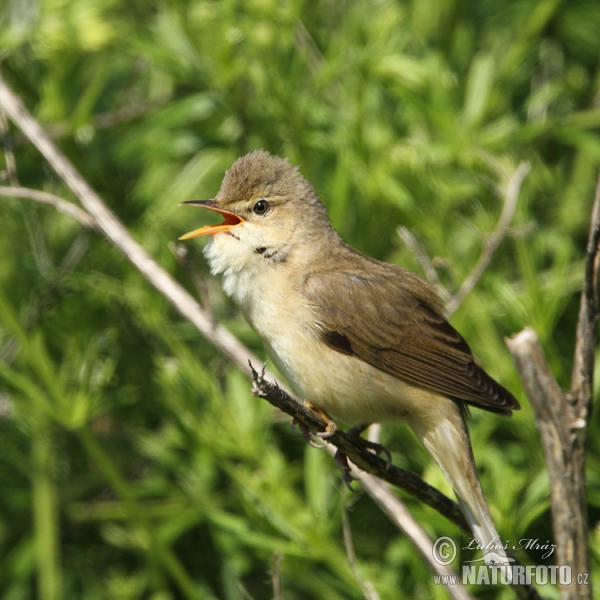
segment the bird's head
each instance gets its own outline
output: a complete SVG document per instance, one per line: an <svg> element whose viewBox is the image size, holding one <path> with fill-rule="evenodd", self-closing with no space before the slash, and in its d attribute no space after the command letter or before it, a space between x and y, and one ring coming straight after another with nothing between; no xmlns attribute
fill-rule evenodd
<svg viewBox="0 0 600 600"><path fill-rule="evenodd" d="M310 184L300 173L297 166L291 165L287 160L272 156L264 150L257 150L238 159L226 173L219 191L214 199L205 201L189 201L182 204L200 206L216 212L224 217L223 223L202 227L182 236L183 240L209 235L213 238L207 255L216 255L211 262L214 271L220 272L229 267L241 269L250 261L260 257L279 262L284 261L293 250L300 245L318 244L320 240L326 238L332 231L327 215L327 211ZM221 266L216 265L214 258L218 258Z"/></svg>

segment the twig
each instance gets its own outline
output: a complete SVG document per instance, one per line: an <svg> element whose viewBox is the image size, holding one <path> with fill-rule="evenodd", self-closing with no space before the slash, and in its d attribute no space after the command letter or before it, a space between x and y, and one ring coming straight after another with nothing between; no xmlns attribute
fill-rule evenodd
<svg viewBox="0 0 600 600"><path fill-rule="evenodd" d="M370 496L380 507L390 520L410 539L436 575L444 576L449 578L458 576L450 566L438 563L434 558L433 543L403 503L395 497L384 482L365 473L356 473L362 484L368 492ZM462 584L447 585L445 589L453 600L474 600L471 595Z"/></svg>
<svg viewBox="0 0 600 600"><path fill-rule="evenodd" d="M178 263L185 271L190 278L194 286L197 295L202 305L207 313L213 321L213 324L216 324L210 301L206 279L202 277L194 263L190 260L188 248L190 247L180 243L171 242L167 245Z"/></svg>
<svg viewBox="0 0 600 600"><path fill-rule="evenodd" d="M22 198L31 200L52 206L59 211L69 215L76 219L79 223L93 230L98 230L95 220L85 211L67 200L46 192L28 188L7 186L0 186L0 196L16 198Z"/></svg>
<svg viewBox="0 0 600 600"><path fill-rule="evenodd" d="M237 584L238 589L241 593L245 600L255 600L254 598L242 583L241 581L238 581Z"/></svg>
<svg viewBox="0 0 600 600"><path fill-rule="evenodd" d="M2 143L4 148L6 169L6 178L12 186L19 186L17 172L16 161L14 155L12 141L8 127L8 125L4 111L0 109L0 129L2 136Z"/></svg>
<svg viewBox="0 0 600 600"><path fill-rule="evenodd" d="M576 338L571 384L572 400L581 414L581 418L586 418L591 407L593 384L594 358L595 343L600 306L600 201L600 174L599 174L591 217L590 227L588 239L585 274L581 299Z"/></svg>
<svg viewBox="0 0 600 600"><path fill-rule="evenodd" d="M486 241L482 252L476 264L461 286L457 293L445 304L446 316L452 315L475 286L487 268L497 248L507 232L515 212L520 191L523 182L530 170L530 164L526 162L521 162L509 180L504 199L503 208L496 228Z"/></svg>
<svg viewBox="0 0 600 600"><path fill-rule="evenodd" d="M297 50L306 54L307 63L311 73L316 74L324 62L324 58L318 46L302 20L298 19L296 23L296 27L294 33L294 43Z"/></svg>
<svg viewBox="0 0 600 600"><path fill-rule="evenodd" d="M86 253L89 246L87 232L76 238L59 267L47 282L42 290L37 292L25 314L24 325L25 332L30 332L51 305L53 299L60 287L60 285L68 273L74 269ZM9 339L4 346L0 347L0 361L8 363L13 361L19 350L19 341L14 337Z"/></svg>
<svg viewBox="0 0 600 600"><path fill-rule="evenodd" d="M433 265L431 260L425 251L422 245L410 231L406 226L400 226L397 230L397 234L412 253L420 265L427 279L435 288L443 303L445 304L449 302L451 298L451 294L441 282Z"/></svg>
<svg viewBox="0 0 600 600"><path fill-rule="evenodd" d="M355 579L364 595L367 600L380 600L379 595L371 582L363 579L357 567L351 528L347 512L346 506L342 505L341 509L342 513L342 528L345 548L349 563Z"/></svg>
<svg viewBox="0 0 600 600"><path fill-rule="evenodd" d="M275 552L273 558L273 567L272 571L271 576L273 591L273 600L282 600L281 587L281 564L283 559L283 555L279 552Z"/></svg>
<svg viewBox="0 0 600 600"><path fill-rule="evenodd" d="M165 105L172 98L168 94L158 98L144 101L139 99L131 105L119 107L113 111L106 112L95 115L90 122L82 126L89 127L96 131L113 127L125 123L130 122L144 115L150 111ZM46 132L51 139L56 140L73 133L73 126L69 121L54 123L47 128ZM25 139L21 136L16 136L15 144L18 148L24 143Z"/></svg>

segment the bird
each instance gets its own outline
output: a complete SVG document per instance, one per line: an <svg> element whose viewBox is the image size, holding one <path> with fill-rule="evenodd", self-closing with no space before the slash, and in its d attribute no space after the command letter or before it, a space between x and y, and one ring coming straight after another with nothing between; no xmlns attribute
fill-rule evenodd
<svg viewBox="0 0 600 600"><path fill-rule="evenodd" d="M447 320L437 293L424 279L409 270L368 257L344 242L330 222L326 207L297 166L260 148L237 159L225 174L219 190L212 200L193 200L183 203L200 206L222 215L223 223L205 226L181 236L181 240L210 236L203 251L213 275L221 275L224 292L232 298L263 342L271 359L301 399L326 416L334 425L338 420L363 430L370 423L402 422L409 426L449 481L471 530L492 565L505 554L478 477L466 422L469 405L507 416L521 407L515 397L485 371L473 354L467 342Z"/></svg>

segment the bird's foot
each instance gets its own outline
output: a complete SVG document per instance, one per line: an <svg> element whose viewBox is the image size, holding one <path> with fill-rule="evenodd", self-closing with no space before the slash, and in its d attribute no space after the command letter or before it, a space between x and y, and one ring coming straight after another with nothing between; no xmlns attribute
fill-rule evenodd
<svg viewBox="0 0 600 600"><path fill-rule="evenodd" d="M291 419L290 426L294 432L299 433L303 436L309 445L315 448L321 448L325 447L325 443L317 444L313 439L313 437L320 437L323 439L322 435L327 433L325 432L315 432L310 430L309 427L304 424L294 417Z"/></svg>
<svg viewBox="0 0 600 600"><path fill-rule="evenodd" d="M366 425L361 425L353 427L347 431L347 437L351 438L352 440L360 443L363 447L379 456L383 455L386 460L386 472L392 464L392 456L389 450L381 444L362 438L361 434L370 424Z"/></svg>
<svg viewBox="0 0 600 600"><path fill-rule="evenodd" d="M324 431L313 431L303 423L296 418L292 418L290 425L293 430L300 433L307 441L312 446L316 448L321 448L325 446L325 444L318 444L313 441L313 437L325 440L333 435L338 429L337 424L331 419L327 413L317 406L309 402L305 404L314 412L317 413L322 420L326 423L326 427Z"/></svg>
<svg viewBox="0 0 600 600"><path fill-rule="evenodd" d="M361 434L370 424L362 424L348 429L347 437L361 445L366 449L378 455L384 455L386 459L386 470L389 469L392 463L392 458L391 454L387 448L381 444L369 441L361 437ZM347 456L343 452L338 449L334 458L336 465L341 469L344 482L351 491L355 491L351 485L355 479L351 473L351 468L349 464Z"/></svg>

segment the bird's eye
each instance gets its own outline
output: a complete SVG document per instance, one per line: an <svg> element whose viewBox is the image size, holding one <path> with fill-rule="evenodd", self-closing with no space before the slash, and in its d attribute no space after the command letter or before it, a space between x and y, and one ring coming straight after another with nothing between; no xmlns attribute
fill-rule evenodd
<svg viewBox="0 0 600 600"><path fill-rule="evenodd" d="M253 208L253 211L255 214L262 215L266 214L269 209L270 206L268 201L264 199L259 199L256 203Z"/></svg>

